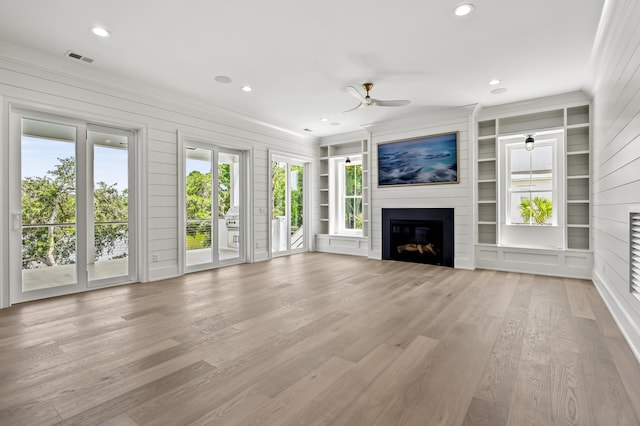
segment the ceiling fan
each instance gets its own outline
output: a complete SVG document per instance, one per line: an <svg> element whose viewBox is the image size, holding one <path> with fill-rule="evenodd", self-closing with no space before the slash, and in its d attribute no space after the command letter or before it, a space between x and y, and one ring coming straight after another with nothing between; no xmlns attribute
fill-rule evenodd
<svg viewBox="0 0 640 426"><path fill-rule="evenodd" d="M366 91L366 95L363 96L358 90L352 86L348 86L347 89L348 92L360 101L359 105L344 112L349 112L360 108L374 106L372 105L394 107L403 106L408 104L411 102L408 100L381 100L370 97L369 92L373 87L373 83L367 82L362 85L363 89Z"/></svg>

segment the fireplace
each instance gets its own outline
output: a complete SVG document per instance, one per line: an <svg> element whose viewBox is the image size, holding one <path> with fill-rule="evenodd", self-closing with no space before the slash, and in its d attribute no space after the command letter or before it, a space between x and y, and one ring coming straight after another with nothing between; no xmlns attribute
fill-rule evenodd
<svg viewBox="0 0 640 426"><path fill-rule="evenodd" d="M402 209L382 209L382 259L439 265L453 267L454 263L454 208L406 208Z"/></svg>

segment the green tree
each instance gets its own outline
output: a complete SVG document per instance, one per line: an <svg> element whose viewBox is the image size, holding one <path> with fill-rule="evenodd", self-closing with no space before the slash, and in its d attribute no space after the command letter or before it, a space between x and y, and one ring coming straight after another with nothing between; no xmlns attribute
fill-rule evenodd
<svg viewBox="0 0 640 426"><path fill-rule="evenodd" d="M532 199L530 198L522 199L519 207L521 216L526 223L530 223L530 219L538 225L544 225L548 219L552 218L553 210L552 200L541 196L537 196Z"/></svg>
<svg viewBox="0 0 640 426"><path fill-rule="evenodd" d="M222 219L231 207L231 164L218 164L218 185L219 189L218 194L218 216Z"/></svg>
<svg viewBox="0 0 640 426"><path fill-rule="evenodd" d="M102 181L97 183L94 189L94 221L96 225L94 231L94 245L95 249L94 260L98 260L101 255L112 254L117 246L118 242L124 241L128 241L128 198L128 190L126 189L121 192L116 188L117 184L109 185ZM116 224L112 222L126 222Z"/></svg>
<svg viewBox="0 0 640 426"><path fill-rule="evenodd" d="M61 223L74 224L76 207L75 194L75 162L73 158L58 158L59 163L43 177L25 177L22 182L22 202L23 240L22 260L23 268L28 269L43 264L50 266L73 263L71 255L75 252L76 241L75 228L54 226L52 224Z"/></svg>
<svg viewBox="0 0 640 426"><path fill-rule="evenodd" d="M274 219L279 216L286 216L286 165L273 160L272 165L272 170L271 174L272 178L273 217Z"/></svg>
<svg viewBox="0 0 640 426"><path fill-rule="evenodd" d="M291 209L291 228L292 232L297 231L303 224L303 213L304 208L303 199L303 166L297 165L290 165L291 173L291 191L290 195Z"/></svg>
<svg viewBox="0 0 640 426"><path fill-rule="evenodd" d="M212 202L213 198L212 185L212 176L211 172L204 173L194 170L189 173L186 178L186 214L188 222L186 231L187 235L187 247L189 250L194 249L207 248L211 247L212 230L211 223L213 219L212 212ZM231 206L231 164L218 164L218 218L223 218Z"/></svg>
<svg viewBox="0 0 640 426"><path fill-rule="evenodd" d="M75 225L76 219L75 160L71 158L58 158L58 163L42 177L27 177L22 180L22 192L21 196L23 229L22 244L22 262L24 270L44 265L51 266L75 263L76 239ZM109 185L100 181L94 189L95 253L95 258L108 253L112 253L119 241L128 241L128 224L101 225L100 222L126 222L128 217L128 194L126 189L121 192L116 189L116 185ZM55 226L55 224L68 224L68 226Z"/></svg>

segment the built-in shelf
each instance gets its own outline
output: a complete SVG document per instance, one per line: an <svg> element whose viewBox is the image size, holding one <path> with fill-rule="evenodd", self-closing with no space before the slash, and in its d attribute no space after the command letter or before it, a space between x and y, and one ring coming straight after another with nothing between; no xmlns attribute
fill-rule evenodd
<svg viewBox="0 0 640 426"><path fill-rule="evenodd" d="M565 163L566 189L564 207L567 249L576 250L590 250L590 200L591 196L590 119L590 105L578 105L516 116L482 120L477 123L476 158L476 177L477 199L476 203L477 221L477 244L487 246L496 245L498 232L497 219L497 187L497 176L498 139L503 135L533 132L550 129L563 129L565 133Z"/></svg>
<svg viewBox="0 0 640 426"><path fill-rule="evenodd" d="M343 158L351 156L362 156L362 161L363 183L362 190L363 194L363 223L368 223L369 197L369 181L368 172L369 154L368 139L331 144L320 146L320 171L319 175L320 179L320 234L327 235L331 232L330 222L331 206L331 200L329 199L331 176L330 165L332 160L338 158ZM363 226L363 235L365 238L368 234L368 226Z"/></svg>

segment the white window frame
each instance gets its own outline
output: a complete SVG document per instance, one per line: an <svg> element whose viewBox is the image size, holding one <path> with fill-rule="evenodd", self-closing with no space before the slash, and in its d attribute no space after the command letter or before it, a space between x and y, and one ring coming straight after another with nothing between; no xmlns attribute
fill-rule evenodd
<svg viewBox="0 0 640 426"><path fill-rule="evenodd" d="M505 147L506 150L505 155L506 166L505 182L505 198L506 208L505 219L507 226L528 226L539 227L558 226L558 207L561 201L557 199L557 191L559 184L557 177L557 171L555 167L557 163L557 152L554 141L545 140L535 141L535 149L546 146L552 146L552 163L554 168L552 170L552 188L547 191L536 191L531 189L519 191L515 191L511 189L512 185L512 161L512 151L516 149L526 149L520 141L508 142ZM511 212L513 208L519 208L512 205L512 194L530 194L535 192L552 192L552 204L553 208L552 213L551 223L542 225L539 225L530 221L529 223L511 223Z"/></svg>
<svg viewBox="0 0 640 426"><path fill-rule="evenodd" d="M498 224L499 228L498 237L498 245L502 246L547 249L566 249L565 224L564 182L565 178L564 152L565 138L564 129L534 132L537 146L552 144L554 148L553 152L552 179L553 225L510 224L509 208L511 193L509 189L510 177L510 151L509 147L519 143L523 146L527 134L506 135L498 138Z"/></svg>
<svg viewBox="0 0 640 426"><path fill-rule="evenodd" d="M329 186L331 202L330 217L330 233L337 235L362 236L365 224L363 220L362 229L349 229L345 228L344 220L346 207L345 204L346 195L345 190L345 178L346 158L350 159L350 165L362 165L362 155L354 155L347 157L340 157L332 158L330 164L330 182ZM362 210L365 208L364 204L363 189L361 195L349 198L360 198L362 201ZM361 177L364 189L364 172Z"/></svg>

